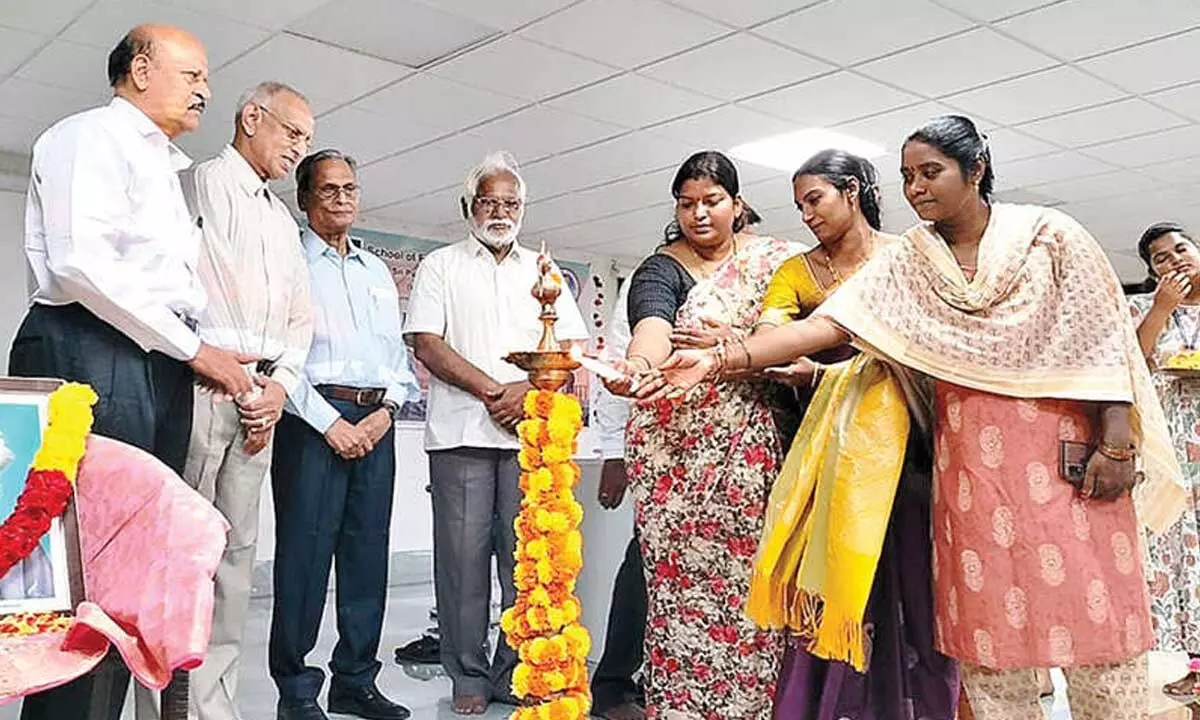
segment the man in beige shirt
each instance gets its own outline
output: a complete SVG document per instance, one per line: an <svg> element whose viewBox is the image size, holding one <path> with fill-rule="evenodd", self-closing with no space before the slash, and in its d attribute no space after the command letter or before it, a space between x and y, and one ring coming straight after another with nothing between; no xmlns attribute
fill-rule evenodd
<svg viewBox="0 0 1200 720"><path fill-rule="evenodd" d="M250 596L261 486L269 467L273 430L288 396L299 382L311 341L313 321L307 267L301 252L299 229L285 204L267 187L267 181L286 177L308 150L315 122L305 97L281 83L265 82L245 94L237 106L234 140L218 156L191 169L181 177L188 205L204 232L198 270L210 302L199 323L199 334L206 343L265 359L248 370L254 377L256 390L229 403L202 391L197 395L184 479L220 509L232 527L217 575L211 643L205 663L191 674L191 712L201 720L238 720L235 697L242 638Z"/></svg>

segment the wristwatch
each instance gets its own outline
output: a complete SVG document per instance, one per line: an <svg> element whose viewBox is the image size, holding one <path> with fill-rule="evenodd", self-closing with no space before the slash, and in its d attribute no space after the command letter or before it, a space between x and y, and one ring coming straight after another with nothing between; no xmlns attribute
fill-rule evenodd
<svg viewBox="0 0 1200 720"><path fill-rule="evenodd" d="M400 406L395 402L391 400L386 399L381 402L381 406L387 411L393 422L395 422L398 414L400 410Z"/></svg>

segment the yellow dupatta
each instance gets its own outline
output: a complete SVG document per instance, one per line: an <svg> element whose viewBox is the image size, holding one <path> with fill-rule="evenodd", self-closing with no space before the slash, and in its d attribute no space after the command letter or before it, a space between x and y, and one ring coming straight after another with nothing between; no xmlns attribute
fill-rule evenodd
<svg viewBox="0 0 1200 720"><path fill-rule="evenodd" d="M846 662L861 672L867 663L863 619L881 552L904 459L911 422L904 391L886 363L863 354L841 364L829 367L817 389L772 490L765 525L754 568L747 605L748 616L762 627L791 629L807 641L807 651L819 657ZM797 301L807 312L825 296L801 255L782 266L764 300L763 320L769 322L781 321Z"/></svg>

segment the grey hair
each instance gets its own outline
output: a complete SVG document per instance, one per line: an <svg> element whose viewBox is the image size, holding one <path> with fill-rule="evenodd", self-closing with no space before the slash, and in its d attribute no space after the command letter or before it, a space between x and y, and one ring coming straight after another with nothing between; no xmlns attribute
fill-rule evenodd
<svg viewBox="0 0 1200 720"><path fill-rule="evenodd" d="M276 81L263 81L254 87L244 91L239 98L234 116L235 130L240 129L240 124L243 112L248 105L256 105L261 106L266 105L279 94L284 93L290 94L303 101L307 104L309 102L306 96L292 87L284 83Z"/></svg>
<svg viewBox="0 0 1200 720"><path fill-rule="evenodd" d="M317 165L321 162L327 160L341 160L347 164L353 174L357 177L357 163L355 159L339 150L330 148L318 151L307 156L298 164L295 173L297 186L296 191L297 204L303 210L306 206L306 199L311 192L313 179Z"/></svg>
<svg viewBox="0 0 1200 720"><path fill-rule="evenodd" d="M464 182L461 201L464 217L469 217L470 213L469 209L478 191L479 185L488 177L502 173L510 174L516 179L519 199L524 202L526 198L526 185L519 171L519 166L513 155L506 151L491 152L476 166L469 172Z"/></svg>

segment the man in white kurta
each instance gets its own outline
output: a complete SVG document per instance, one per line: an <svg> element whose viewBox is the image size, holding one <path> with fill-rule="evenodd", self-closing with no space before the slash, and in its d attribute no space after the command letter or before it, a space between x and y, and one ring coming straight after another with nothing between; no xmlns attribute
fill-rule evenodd
<svg viewBox="0 0 1200 720"><path fill-rule="evenodd" d="M191 674L190 709L199 720L237 720L236 693L242 639L249 604L258 525L260 491L270 463L273 431L288 394L295 392L314 331L307 267L301 249L299 230L286 205L268 188L267 181L286 177L306 152L315 124L307 102L297 91L278 83L263 83L244 95L238 105L234 140L218 156L185 172L181 178L185 196L203 231L198 271L209 301L199 323L200 338L212 345L265 359L246 371L254 375L257 391L234 402L221 402L209 392L197 392L184 479L215 505L232 526L215 580L214 618L209 651L203 665Z"/></svg>
<svg viewBox="0 0 1200 720"><path fill-rule="evenodd" d="M503 639L490 662L485 652L489 621L492 554L496 557L504 608L512 606L516 595L513 579L515 536L513 523L520 506L517 423L522 418L524 394L531 388L524 372L502 360L511 351L535 349L541 336L540 305L529 293L539 276L537 252L515 243L524 211L525 189L514 160L506 152L490 156L469 174L460 204L471 234L461 242L429 253L419 266L409 301L405 335L432 375L428 405L425 446L428 453L433 501L435 583L442 663L453 682L454 710L462 714L481 714L492 699L512 702L511 677L517 654ZM557 301L557 337L563 341L584 340L589 336L571 293L563 293Z"/></svg>

